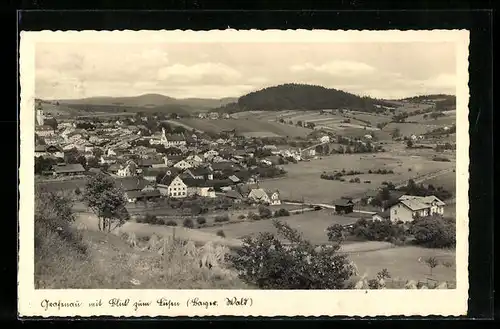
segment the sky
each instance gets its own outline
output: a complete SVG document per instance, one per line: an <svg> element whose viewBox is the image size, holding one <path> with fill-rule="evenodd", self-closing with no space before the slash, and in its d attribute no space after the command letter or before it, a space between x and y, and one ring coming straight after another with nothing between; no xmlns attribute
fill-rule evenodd
<svg viewBox="0 0 500 329"><path fill-rule="evenodd" d="M71 99L100 96L134 96L149 93L156 93L177 98L211 98L238 97L252 91L284 83L304 83L339 89L359 95L379 98L394 99L436 93L455 94L456 78L455 44L443 42L314 43L148 43L58 43L37 43L35 59L35 96L44 99Z"/></svg>

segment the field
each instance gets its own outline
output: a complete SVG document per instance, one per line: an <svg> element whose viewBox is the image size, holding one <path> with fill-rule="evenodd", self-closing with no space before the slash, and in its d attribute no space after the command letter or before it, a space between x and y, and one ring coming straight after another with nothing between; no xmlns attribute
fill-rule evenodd
<svg viewBox="0 0 500 329"><path fill-rule="evenodd" d="M431 124L406 123L390 123L384 127L383 130L388 133L392 133L396 128L400 130L401 135L403 136L420 135L433 130L440 127L439 125Z"/></svg>
<svg viewBox="0 0 500 329"><path fill-rule="evenodd" d="M350 217L333 215L331 210L321 210L279 218L280 221L288 223L291 227L300 231L305 239L309 240L315 244L323 244L328 242L325 229L329 226L336 223L341 224L350 224L355 222L359 218L355 217ZM252 236L262 232L270 232L276 234L276 230L271 220L267 219L268 220L248 221L231 224L227 224L220 227L209 227L200 229L201 231L215 233L222 228L227 238L240 239L247 235Z"/></svg>
<svg viewBox="0 0 500 329"><path fill-rule="evenodd" d="M184 119L180 120L181 123L188 127L203 131L217 133L227 130L236 129L236 132L243 135L250 134L249 136L278 136L287 137L305 136L311 132L310 129L289 125L284 125L279 123L251 118L246 118L242 119L215 120L203 119Z"/></svg>
<svg viewBox="0 0 500 329"><path fill-rule="evenodd" d="M434 178L432 178L423 182L425 184L431 184L436 188L440 186L449 191L455 194L456 188L456 173L454 172L449 172Z"/></svg>
<svg viewBox="0 0 500 329"><path fill-rule="evenodd" d="M405 182L409 179L441 170L454 167L453 162L437 162L419 157L399 156L383 153L379 153L375 155L335 155L308 162L300 162L296 164L289 164L283 166L288 173L286 177L282 178L260 181L260 187L279 190L283 199L299 200L303 197L306 202L329 203L344 196L356 197L362 195L368 190L378 188L383 181L390 181L394 183ZM396 173L384 175L370 174L365 173L360 175L346 176L346 182L327 180L320 179L321 172L331 172L335 170L341 171L342 169L366 172L370 169L391 169ZM361 183L349 183L348 180L355 177L360 177ZM371 183L362 183L368 179Z"/></svg>
<svg viewBox="0 0 500 329"><path fill-rule="evenodd" d="M446 115L444 117L440 117L436 119L433 119L429 117L424 118L424 114L409 117L405 120L408 122L414 122L431 125L448 126L450 126L456 123L456 115L455 111L449 111L445 112L442 112ZM429 113L426 115L429 116Z"/></svg>
<svg viewBox="0 0 500 329"><path fill-rule="evenodd" d="M406 247L397 247L386 249L356 253L349 253L349 257L357 266L360 275L366 274L368 278L375 277L378 272L386 267L389 272L392 280L417 280L426 281L427 278L440 281L456 281L455 256L455 252L441 249L430 249L412 246ZM429 268L424 261L427 257L435 257L441 264L432 270L434 275L430 276ZM454 265L450 267L442 266L442 262L449 262Z"/></svg>

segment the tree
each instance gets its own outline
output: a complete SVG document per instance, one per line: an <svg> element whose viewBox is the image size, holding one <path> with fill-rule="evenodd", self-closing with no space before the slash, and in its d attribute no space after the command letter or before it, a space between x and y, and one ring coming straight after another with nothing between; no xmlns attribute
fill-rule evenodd
<svg viewBox="0 0 500 329"><path fill-rule="evenodd" d="M300 235L297 230L292 229L288 224L273 220L273 224L276 228L279 235L289 242L286 246L282 241L269 232L260 233L257 237L246 237L243 242L243 246L237 250L235 254L229 255L229 261L237 271L241 279L262 289L340 289L345 288L346 282L355 272L346 255L338 253L340 245L316 247Z"/></svg>
<svg viewBox="0 0 500 329"><path fill-rule="evenodd" d="M87 160L87 167L90 168L98 168L99 166L99 160L98 162L97 158L93 157L89 157Z"/></svg>
<svg viewBox="0 0 500 329"><path fill-rule="evenodd" d="M443 218L439 216L430 216L417 219L412 222L409 230L413 236L416 244L432 248L445 248L454 247L456 243L456 233L455 220L452 218Z"/></svg>
<svg viewBox="0 0 500 329"><path fill-rule="evenodd" d="M54 118L52 118L48 120L47 119L46 124L49 126L55 131L56 131L58 127L58 123L56 119Z"/></svg>
<svg viewBox="0 0 500 329"><path fill-rule="evenodd" d="M330 241L339 243L339 244L343 242L345 238L344 235L344 229L342 225L338 224L333 224L327 228L327 232L328 240Z"/></svg>
<svg viewBox="0 0 500 329"><path fill-rule="evenodd" d="M193 228L194 226L193 220L189 218L186 218L183 222L183 226L187 228Z"/></svg>
<svg viewBox="0 0 500 329"><path fill-rule="evenodd" d="M428 266L430 270L430 274L431 276L433 275L432 273L433 269L439 265L439 263L435 257L430 257L426 259L425 258L425 262L427 266Z"/></svg>
<svg viewBox="0 0 500 329"><path fill-rule="evenodd" d="M408 140L407 143L407 148L412 148L413 147L413 143L412 140Z"/></svg>
<svg viewBox="0 0 500 329"><path fill-rule="evenodd" d="M262 205L258 208L260 218L262 218L264 219L272 217L272 211L268 208Z"/></svg>
<svg viewBox="0 0 500 329"><path fill-rule="evenodd" d="M400 137L401 135L400 130L399 128L395 128L392 132L391 135L393 139L396 139Z"/></svg>
<svg viewBox="0 0 500 329"><path fill-rule="evenodd" d="M97 216L99 221L98 224L99 230L109 232L113 229L121 225L129 219L129 215L125 207L126 203L123 192L120 188L116 187L112 179L104 174L100 173L89 178L86 185L84 196L84 200Z"/></svg>

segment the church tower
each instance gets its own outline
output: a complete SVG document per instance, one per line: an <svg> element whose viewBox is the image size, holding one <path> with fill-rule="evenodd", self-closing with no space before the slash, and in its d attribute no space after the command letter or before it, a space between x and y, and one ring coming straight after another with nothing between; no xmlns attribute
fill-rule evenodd
<svg viewBox="0 0 500 329"><path fill-rule="evenodd" d="M40 103L38 103L36 107L36 122L39 126L43 126L44 124L44 114Z"/></svg>

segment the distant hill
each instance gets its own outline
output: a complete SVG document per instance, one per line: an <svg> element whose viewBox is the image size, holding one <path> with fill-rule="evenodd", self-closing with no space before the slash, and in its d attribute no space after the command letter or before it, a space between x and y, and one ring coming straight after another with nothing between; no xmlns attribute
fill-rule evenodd
<svg viewBox="0 0 500 329"><path fill-rule="evenodd" d="M413 102L430 102L435 104L436 110L451 110L456 108L456 96L452 95L440 94L433 94L431 95L421 95L403 99L400 101Z"/></svg>
<svg viewBox="0 0 500 329"><path fill-rule="evenodd" d="M144 94L144 95L129 97L94 97L79 99L73 99L43 100L44 109L49 112L53 112L58 114L65 113L72 114L76 113L103 112L156 112L186 114L199 111L207 111L211 109L223 106L236 100L235 98L212 99L198 98L194 98L178 99L159 94Z"/></svg>
<svg viewBox="0 0 500 329"><path fill-rule="evenodd" d="M285 84L266 88L245 95L240 97L237 102L228 104L218 109L219 111L228 112L246 111L253 110L268 111L291 110L309 110L328 109L347 108L360 111L371 112L376 111L375 104L386 105L385 101L375 99L368 97L362 97L339 90L326 88L321 86L301 84Z"/></svg>

